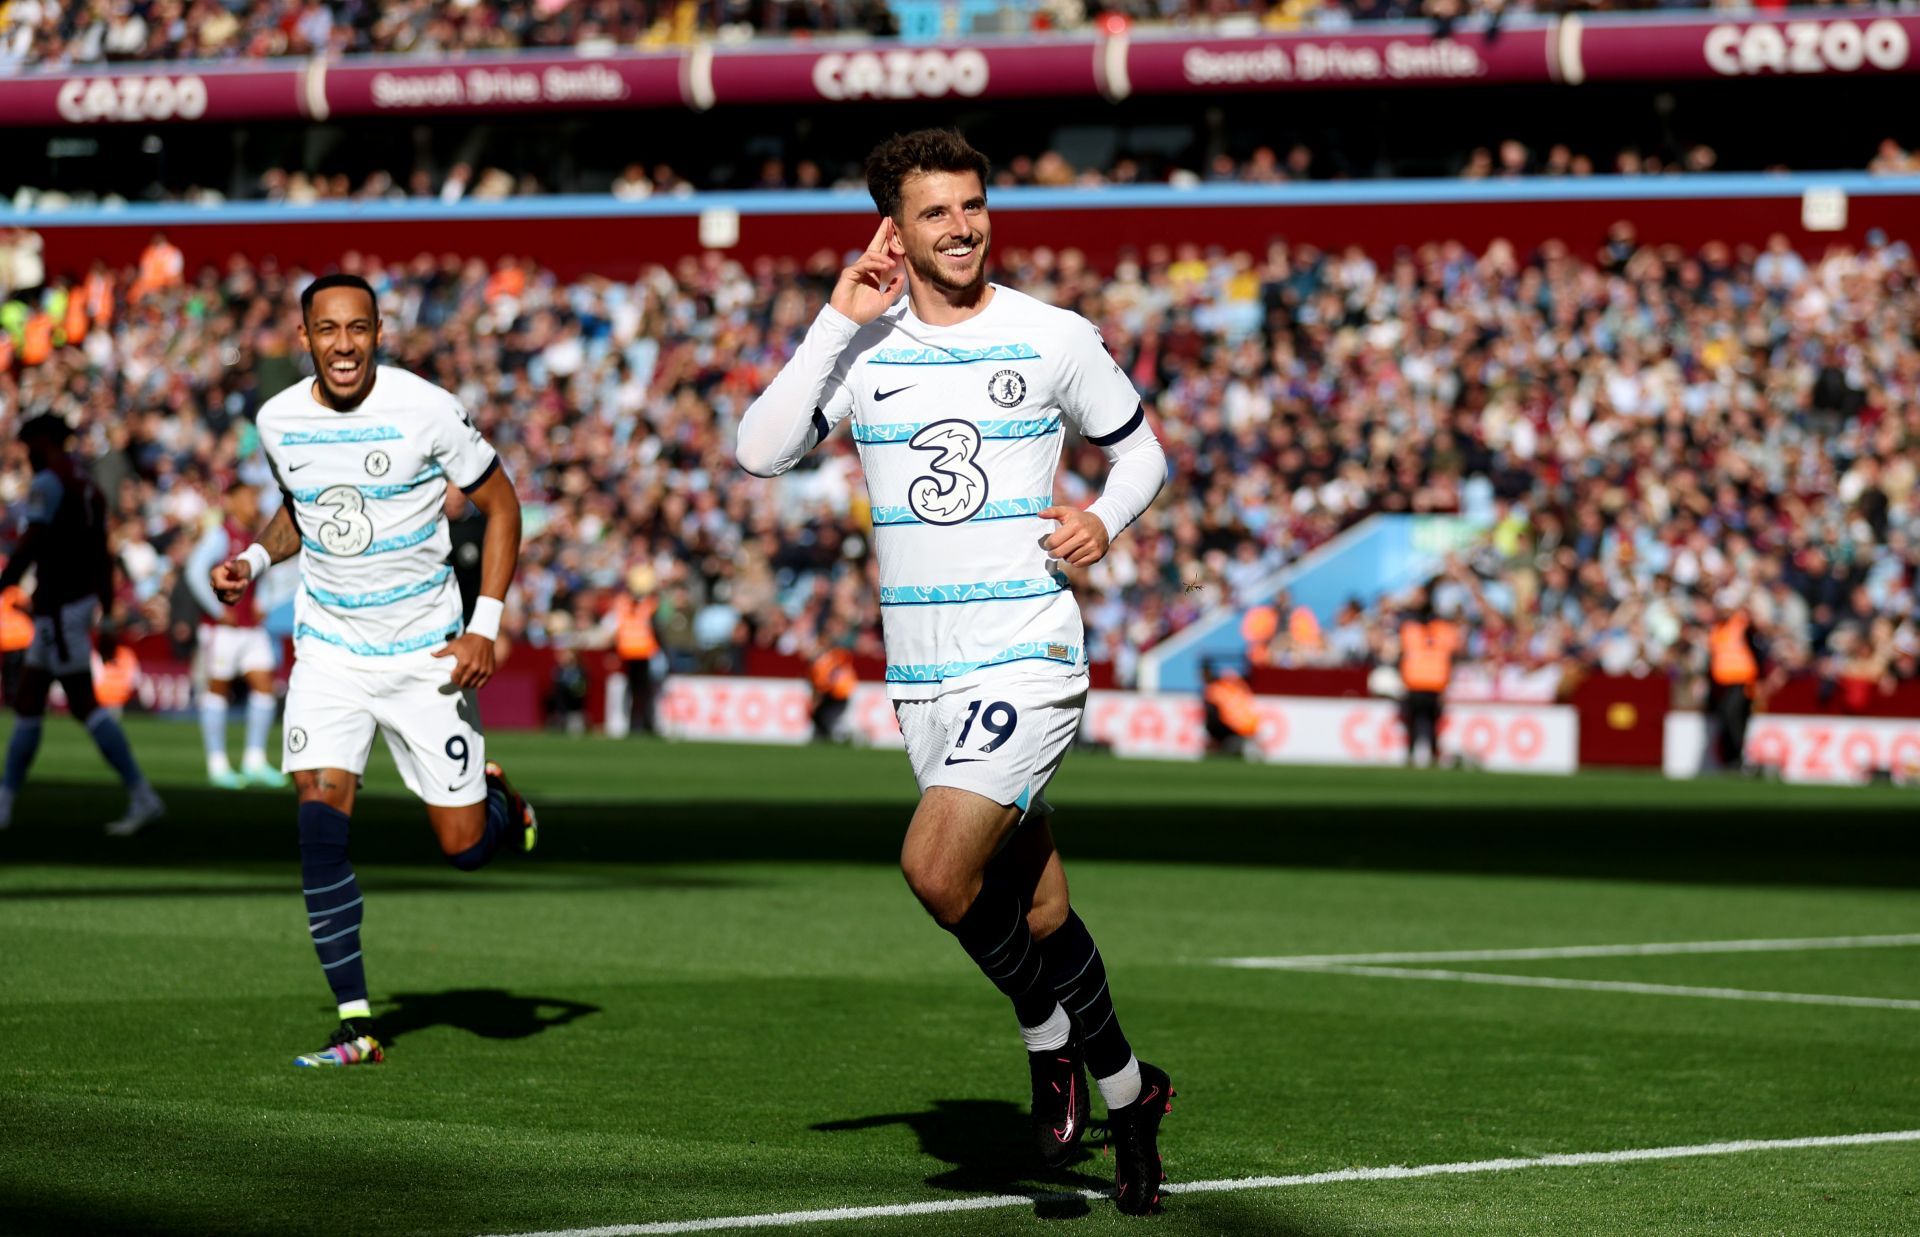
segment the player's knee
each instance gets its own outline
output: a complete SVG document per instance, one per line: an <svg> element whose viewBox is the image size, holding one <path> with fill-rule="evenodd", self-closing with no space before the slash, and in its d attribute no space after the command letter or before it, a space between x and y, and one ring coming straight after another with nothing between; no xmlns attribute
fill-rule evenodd
<svg viewBox="0 0 1920 1237"><path fill-rule="evenodd" d="M39 718L44 715L48 697L47 685L22 683L16 693L14 703L16 715L23 718Z"/></svg>
<svg viewBox="0 0 1920 1237"><path fill-rule="evenodd" d="M1059 929L1067 917L1069 904L1065 897L1052 898L1037 896L1026 917L1031 935L1037 940L1043 940Z"/></svg>
<svg viewBox="0 0 1920 1237"><path fill-rule="evenodd" d="M952 925L962 919L978 892L979 874L957 871L951 865L920 852L907 851L902 854L902 872L912 892L933 917L944 925Z"/></svg>
<svg viewBox="0 0 1920 1237"><path fill-rule="evenodd" d="M95 698L89 676L77 676L62 680L62 685L67 697L70 714L83 725L90 725L94 720L99 707Z"/></svg>
<svg viewBox="0 0 1920 1237"><path fill-rule="evenodd" d="M353 794L353 779L337 775L327 776L325 771L304 770L293 773L299 803L303 806L310 804L319 804L343 813L351 813Z"/></svg>

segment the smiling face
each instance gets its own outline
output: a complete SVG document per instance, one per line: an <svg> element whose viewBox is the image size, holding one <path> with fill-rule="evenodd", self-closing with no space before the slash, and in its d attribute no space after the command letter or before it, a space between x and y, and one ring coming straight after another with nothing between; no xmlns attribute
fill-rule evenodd
<svg viewBox="0 0 1920 1237"><path fill-rule="evenodd" d="M974 171L921 173L909 177L901 184L901 202L894 245L904 255L913 274L944 294L966 294L984 284L991 232L984 185Z"/></svg>
<svg viewBox="0 0 1920 1237"><path fill-rule="evenodd" d="M319 380L318 396L322 402L339 410L357 406L373 387L380 332L377 309L368 293L355 287L329 287L316 294L300 330L301 343L310 351Z"/></svg>

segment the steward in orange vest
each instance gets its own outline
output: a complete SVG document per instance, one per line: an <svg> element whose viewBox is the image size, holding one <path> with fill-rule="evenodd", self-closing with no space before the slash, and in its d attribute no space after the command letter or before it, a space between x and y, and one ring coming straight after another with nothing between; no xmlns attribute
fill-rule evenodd
<svg viewBox="0 0 1920 1237"><path fill-rule="evenodd" d="M1748 614L1739 610L1714 624L1709 633L1709 715L1715 724L1717 753L1721 769L1738 770L1744 766L1744 746L1752 708L1752 700L1760 674L1760 658Z"/></svg>
<svg viewBox="0 0 1920 1237"><path fill-rule="evenodd" d="M654 624L658 604L654 574L648 567L637 566L628 573L628 594L616 599L611 612L615 650L622 663L629 688L630 733L655 734L654 705L656 685L652 671L652 661L661 649Z"/></svg>
<svg viewBox="0 0 1920 1237"><path fill-rule="evenodd" d="M1222 670L1210 662L1203 664L1203 701L1205 708L1205 723L1211 751L1227 755L1250 756L1258 751L1253 745L1257 734L1259 721L1255 704L1255 695L1246 680L1236 670Z"/></svg>
<svg viewBox="0 0 1920 1237"><path fill-rule="evenodd" d="M117 712L124 709L134 696L139 677L139 664L132 648L121 642L115 648L111 658L103 659L97 651L92 658L92 674L96 700L102 706Z"/></svg>
<svg viewBox="0 0 1920 1237"><path fill-rule="evenodd" d="M833 742L839 738L839 728L858 680L850 652L843 648L830 646L823 650L810 664L809 677L813 693L811 712L814 742Z"/></svg>
<svg viewBox="0 0 1920 1237"><path fill-rule="evenodd" d="M1453 623L1433 617L1429 595L1423 591L1412 616L1402 622L1399 633L1401 649L1399 671L1405 690L1402 713L1407 736L1407 764L1414 765L1419 747L1424 743L1429 764L1438 762L1437 738L1442 718L1444 693L1450 681L1453 661L1461 646L1461 638Z"/></svg>

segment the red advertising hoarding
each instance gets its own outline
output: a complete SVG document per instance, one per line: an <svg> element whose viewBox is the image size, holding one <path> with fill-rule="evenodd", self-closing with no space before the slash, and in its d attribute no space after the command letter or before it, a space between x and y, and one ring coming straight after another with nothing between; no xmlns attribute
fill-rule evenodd
<svg viewBox="0 0 1920 1237"><path fill-rule="evenodd" d="M387 56L265 61L243 69L183 62L160 70L30 74L0 80L0 126L202 122L399 115L466 115L763 105L1150 95L1513 84L1704 80L1771 75L1823 76L1915 73L1920 16L1849 10L1839 13L1796 12L1732 22L1706 17L1515 20L1493 35L1469 27L1440 39L1427 23L1378 23L1336 33L1309 31L1228 37L1149 33L1058 35L921 45L872 40L758 41L739 48L698 44L668 52L585 55L538 51L430 61Z"/></svg>

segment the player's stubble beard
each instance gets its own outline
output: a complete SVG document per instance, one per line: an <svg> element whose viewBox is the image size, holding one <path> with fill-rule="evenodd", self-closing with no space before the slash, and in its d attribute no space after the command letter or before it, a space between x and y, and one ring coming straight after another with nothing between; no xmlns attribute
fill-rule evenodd
<svg viewBox="0 0 1920 1237"><path fill-rule="evenodd" d="M971 238L974 249L972 274L963 278L956 278L952 271L941 264L939 249L951 243L951 239L943 240L939 246L925 252L916 252L908 246L906 255L910 269L923 281L933 287L949 293L962 293L976 292L984 285L991 240L989 233L975 232Z"/></svg>
<svg viewBox="0 0 1920 1237"><path fill-rule="evenodd" d="M374 347L356 358L360 365L359 377L352 388L342 389L334 385L328 365L332 359L349 359L345 357L323 356L319 350L309 349L318 381L322 403L337 411L351 410L364 401L374 385L376 366L373 361L378 345L376 336Z"/></svg>

